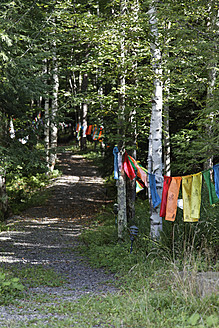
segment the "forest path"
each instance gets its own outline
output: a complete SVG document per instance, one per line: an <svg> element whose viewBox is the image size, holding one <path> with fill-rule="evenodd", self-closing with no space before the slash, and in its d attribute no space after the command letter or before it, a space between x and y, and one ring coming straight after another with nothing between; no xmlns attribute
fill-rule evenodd
<svg viewBox="0 0 219 328"><path fill-rule="evenodd" d="M77 251L78 242L78 236L83 228L87 226L89 222L106 202L103 185L103 180L98 174L95 166L79 155L75 155L70 152L64 152L59 154L58 164L64 174L60 177L55 179L49 188L51 195L45 205L31 208L24 212L11 223L13 230L0 233L0 265L8 270L17 271L23 271L27 274L38 275L38 270L47 276L47 272L55 271L57 275L63 277L64 282L58 287L53 287L53 281L45 286L34 287L29 285L24 299L20 301L18 305L0 307L0 327L26 327L39 325L39 327L54 327L57 320L67 320L68 316L63 316L49 310L50 305L56 304L57 309L65 302L76 300L82 295L91 295L108 293L117 290L111 285L115 277L111 274L107 274L101 269L92 269L85 260Z"/></svg>

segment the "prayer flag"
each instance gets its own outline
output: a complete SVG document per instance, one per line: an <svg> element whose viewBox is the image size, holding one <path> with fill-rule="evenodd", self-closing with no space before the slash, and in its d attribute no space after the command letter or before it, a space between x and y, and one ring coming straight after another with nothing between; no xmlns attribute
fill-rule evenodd
<svg viewBox="0 0 219 328"><path fill-rule="evenodd" d="M171 182L172 178L164 175L164 181L163 186L162 197L160 211L160 217L165 217L166 215L166 211L167 199L169 187Z"/></svg>
<svg viewBox="0 0 219 328"><path fill-rule="evenodd" d="M219 164L217 164L213 166L214 173L215 189L217 197L219 198Z"/></svg>
<svg viewBox="0 0 219 328"><path fill-rule="evenodd" d="M97 139L97 127L94 127L93 134L93 140L96 141Z"/></svg>
<svg viewBox="0 0 219 328"><path fill-rule="evenodd" d="M136 193L137 193L143 190L144 188L143 184L142 184L138 181L136 179Z"/></svg>
<svg viewBox="0 0 219 328"><path fill-rule="evenodd" d="M90 125L87 127L86 134L87 135L91 135L92 129L92 125Z"/></svg>
<svg viewBox="0 0 219 328"><path fill-rule="evenodd" d="M101 126L100 128L98 138L99 141L101 137L103 132L103 128Z"/></svg>
<svg viewBox="0 0 219 328"><path fill-rule="evenodd" d="M115 146L113 150L114 160L114 179L118 179L119 177L118 161L118 155L119 151L117 146Z"/></svg>
<svg viewBox="0 0 219 328"><path fill-rule="evenodd" d="M161 203L161 200L157 192L156 185L155 175L150 173L148 173L149 175L149 180L151 196L153 205L154 209L155 208Z"/></svg>
<svg viewBox="0 0 219 328"><path fill-rule="evenodd" d="M182 184L183 206L183 214L184 222L197 222L200 217L201 196L202 182L202 174L200 171L200 173L193 175L182 177Z"/></svg>
<svg viewBox="0 0 219 328"><path fill-rule="evenodd" d="M181 182L182 178L180 177L172 177L168 192L166 209L166 213L165 220L171 221L175 221L177 209L177 203L179 192Z"/></svg>
<svg viewBox="0 0 219 328"><path fill-rule="evenodd" d="M212 205L219 201L219 197L218 199L215 189L215 187L211 180L210 173L210 168L209 170L202 172L203 176L208 188L209 194L209 200L211 205Z"/></svg>
<svg viewBox="0 0 219 328"><path fill-rule="evenodd" d="M125 151L123 164L124 170L128 177L132 180L136 177L136 174L133 167L132 166L130 162L126 151Z"/></svg>
<svg viewBox="0 0 219 328"><path fill-rule="evenodd" d="M137 162L133 157L129 156L128 156L133 167L137 172L137 176L140 178L147 188L148 186L147 177L147 173L146 169L145 169L138 163Z"/></svg>

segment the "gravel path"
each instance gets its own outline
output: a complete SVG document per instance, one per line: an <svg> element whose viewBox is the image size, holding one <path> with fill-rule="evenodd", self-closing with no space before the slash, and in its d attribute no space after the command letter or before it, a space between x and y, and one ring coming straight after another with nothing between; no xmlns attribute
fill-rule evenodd
<svg viewBox="0 0 219 328"><path fill-rule="evenodd" d="M60 303L76 300L83 295L103 294L116 291L113 285L114 276L106 273L100 269L92 269L80 255L77 251L78 237L82 229L87 226L91 219L106 202L103 185L103 181L98 175L95 167L80 156L66 152L59 155L59 164L63 172L62 177L55 179L50 187L51 196L45 205L29 209L19 217L13 218L10 222L14 230L7 232L1 232L0 237L0 260L1 266L8 268L16 266L20 270L28 266L34 268L40 265L44 268L52 269L67 281L60 287L30 287L25 298L19 302L19 306L0 306L0 327L28 327L32 321L41 321L51 327L48 323L55 318L62 319L62 315L55 313L46 313L42 314L36 301L40 297L48 298L46 304Z"/></svg>

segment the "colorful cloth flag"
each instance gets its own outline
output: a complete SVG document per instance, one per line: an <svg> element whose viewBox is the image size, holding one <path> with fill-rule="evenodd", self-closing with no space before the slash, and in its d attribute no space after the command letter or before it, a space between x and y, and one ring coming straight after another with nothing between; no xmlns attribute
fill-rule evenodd
<svg viewBox="0 0 219 328"><path fill-rule="evenodd" d="M119 151L117 146L116 145L113 149L114 161L114 179L118 179L119 178L119 174L118 161L118 155Z"/></svg>
<svg viewBox="0 0 219 328"><path fill-rule="evenodd" d="M76 132L79 132L81 124L79 123L77 123L76 128Z"/></svg>
<svg viewBox="0 0 219 328"><path fill-rule="evenodd" d="M203 176L208 188L209 196L209 201L211 205L212 205L219 201L219 198L218 198L216 193L214 184L212 183L210 173L210 169L206 171L204 171L202 172Z"/></svg>
<svg viewBox="0 0 219 328"><path fill-rule="evenodd" d="M182 177L182 184L183 206L183 214L184 222L197 222L200 217L201 196L202 182L202 174L200 171L200 173L193 175Z"/></svg>
<svg viewBox="0 0 219 328"><path fill-rule="evenodd" d="M98 138L96 139L100 140L102 136L103 131L103 127L100 127L99 132Z"/></svg>
<svg viewBox="0 0 219 328"><path fill-rule="evenodd" d="M136 193L137 193L143 190L144 189L144 185L140 183L140 182L136 180Z"/></svg>
<svg viewBox="0 0 219 328"><path fill-rule="evenodd" d="M219 199L219 164L217 164L213 166L214 175L215 187L216 194Z"/></svg>
<svg viewBox="0 0 219 328"><path fill-rule="evenodd" d="M90 125L87 127L86 134L87 135L91 135L92 129L92 125Z"/></svg>
<svg viewBox="0 0 219 328"><path fill-rule="evenodd" d="M147 170L145 169L138 163L137 162L133 157L129 156L128 156L131 163L135 171L137 171L137 175L142 181L145 185L147 187L148 187L147 176Z"/></svg>
<svg viewBox="0 0 219 328"><path fill-rule="evenodd" d="M127 152L125 151L123 163L124 170L128 177L132 180L136 177L136 174L134 169L129 160Z"/></svg>
<svg viewBox="0 0 219 328"><path fill-rule="evenodd" d="M166 209L166 213L165 220L171 221L175 221L177 209L177 204L180 187L182 178L180 177L172 177L168 192Z"/></svg>
<svg viewBox="0 0 219 328"><path fill-rule="evenodd" d="M160 217L165 217L166 215L166 211L167 199L169 187L172 179L171 177L167 176L164 175L163 189L162 193L162 197L160 211Z"/></svg>
<svg viewBox="0 0 219 328"><path fill-rule="evenodd" d="M96 141L97 139L98 131L97 127L94 127L93 134L93 140Z"/></svg>
<svg viewBox="0 0 219 328"><path fill-rule="evenodd" d="M148 173L149 175L149 180L151 196L153 205L154 209L155 208L161 203L161 200L157 192L156 186L156 182L155 175L150 173Z"/></svg>
<svg viewBox="0 0 219 328"><path fill-rule="evenodd" d="M77 134L76 137L78 141L79 141L81 134L81 124L79 123L78 122L76 130Z"/></svg>

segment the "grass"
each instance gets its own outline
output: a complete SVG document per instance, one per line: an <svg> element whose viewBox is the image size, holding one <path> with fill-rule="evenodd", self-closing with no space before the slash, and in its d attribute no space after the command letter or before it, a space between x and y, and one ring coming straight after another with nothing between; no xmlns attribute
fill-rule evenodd
<svg viewBox="0 0 219 328"><path fill-rule="evenodd" d="M51 287L59 287L65 284L66 280L62 275L58 274L52 269L42 265L24 265L23 267L19 267L15 265L12 265L14 266L10 269L13 274L14 275L19 278L19 279L24 286L28 287L38 287L42 286Z"/></svg>
<svg viewBox="0 0 219 328"><path fill-rule="evenodd" d="M215 292L204 293L200 279L199 273L203 271L217 271L218 269L214 248L210 249L211 243L202 244L196 237L210 234L215 225L213 214L211 218L212 223L209 228L204 221L205 215L204 211L200 224L196 226L202 231L198 233L195 226L188 225L185 230L177 230L174 241L171 233L172 226L165 222L164 229L160 242L153 242L149 236L150 222L148 214L148 203L139 199L136 204L135 224L140 228L138 236L134 243L132 255L130 252L130 241L128 233L124 243L118 243L114 215L111 207L105 207L89 228L84 230L80 238L82 243L80 250L81 254L89 257L90 265L96 267L102 267L107 271L115 272L115 285L118 289L113 293L101 294L93 296L89 295L84 296L76 301L65 301L52 297L33 295L30 306L36 307L38 312L44 319L30 320L24 323L11 324L10 327L49 327L58 328L71 327L85 328L93 327L136 328L212 328L219 327L218 312L218 298ZM38 273L31 269L17 274L23 283L32 286L36 283L47 284L52 280L59 282L59 277L53 276L54 272L45 272L43 267L38 267ZM178 227L182 228L182 223L178 223ZM212 239L213 247L216 239ZM95 159L95 154L89 158Z"/></svg>

